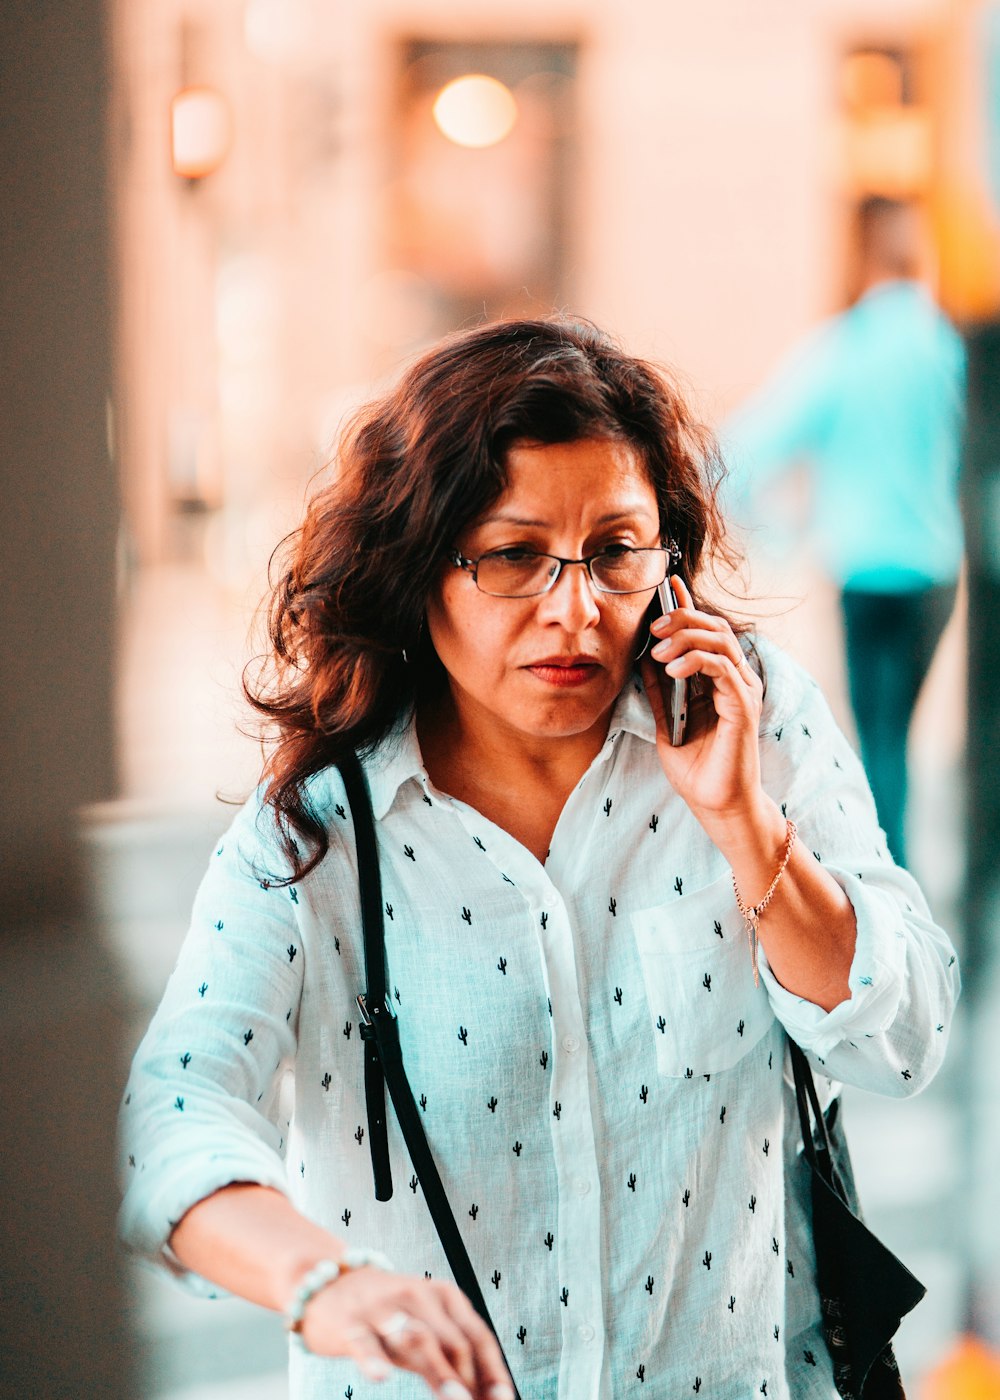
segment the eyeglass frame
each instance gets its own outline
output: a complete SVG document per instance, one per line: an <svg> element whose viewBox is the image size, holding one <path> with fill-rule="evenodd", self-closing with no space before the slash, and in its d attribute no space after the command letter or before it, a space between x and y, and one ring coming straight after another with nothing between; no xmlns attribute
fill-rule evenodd
<svg viewBox="0 0 1000 1400"><path fill-rule="evenodd" d="M487 593L480 585L477 578L479 563L490 555L504 553L503 549L486 551L475 559L464 556L456 547L446 555L448 562L470 574L478 590L486 596L513 599L541 597L552 591L561 576L564 567L570 565L585 565L592 586L597 592L610 596L625 597L656 588L669 577L672 565L676 566L681 558L681 551L675 540L670 539L664 545L639 547L625 546L632 553L662 553L667 556L663 579L639 589L620 591L603 588L594 577L592 570L593 562L607 553L607 547L592 554L578 559L566 558L539 551L535 554L535 558L553 560L559 565L544 589L526 594L501 594Z"/></svg>

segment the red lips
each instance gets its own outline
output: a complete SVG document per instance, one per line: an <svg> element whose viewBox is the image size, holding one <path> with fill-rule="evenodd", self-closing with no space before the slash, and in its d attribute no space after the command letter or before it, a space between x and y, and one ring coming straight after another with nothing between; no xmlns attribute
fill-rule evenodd
<svg viewBox="0 0 1000 1400"><path fill-rule="evenodd" d="M530 664L525 668L542 681L557 686L572 686L584 683L593 677L598 669L598 663L594 657L585 655L562 655L542 659Z"/></svg>

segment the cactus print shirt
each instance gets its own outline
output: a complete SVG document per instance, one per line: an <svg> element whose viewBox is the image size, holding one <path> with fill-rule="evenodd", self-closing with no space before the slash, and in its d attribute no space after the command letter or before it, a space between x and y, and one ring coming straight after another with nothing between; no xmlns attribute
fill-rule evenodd
<svg viewBox="0 0 1000 1400"><path fill-rule="evenodd" d="M544 864L472 808L436 789L424 770L412 723L366 765L378 825L389 979L408 1076L442 1180L524 1400L613 1400L700 1395L705 1400L836 1400L821 1329L795 1104L786 1058L786 1029L809 1053L822 1094L845 1082L896 1097L923 1087L940 1065L959 981L954 952L910 876L891 862L861 767L815 684L776 649L761 646L769 678L760 735L764 785L853 902L858 930L848 1000L828 1013L779 986L763 954L757 988L725 861L666 781L655 752L653 720L644 696L631 683L614 710L606 742L564 807ZM215 846L177 966L134 1062L123 1111L124 1237L132 1248L183 1275L167 1244L172 1226L195 1202L232 1181L255 1181L283 1190L301 1211L350 1243L383 1249L403 1272L451 1277L391 1108L392 1200L374 1200L356 994L365 986L353 830L339 774L329 771L312 785L330 831L330 855L301 884L283 887L269 818L251 802ZM292 1353L291 1393L298 1400L418 1400L424 1381L399 1370L381 1385L366 1381L351 1362Z"/></svg>

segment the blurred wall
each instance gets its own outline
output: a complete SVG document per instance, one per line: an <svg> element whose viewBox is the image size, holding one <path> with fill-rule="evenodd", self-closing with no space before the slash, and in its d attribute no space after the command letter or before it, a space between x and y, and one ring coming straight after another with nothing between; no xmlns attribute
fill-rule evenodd
<svg viewBox="0 0 1000 1400"><path fill-rule="evenodd" d="M111 675L118 498L109 451L108 407L111 375L105 100L108 72L102 4L97 0L0 8L0 47L5 57L0 102L2 402L3 602L0 612L2 779L0 855L0 1050L4 1087L0 1102L0 1197L5 1215L0 1273L0 1394L13 1400L124 1396L130 1392L129 1356L115 1242L111 1144L119 1077L120 1022L115 970L98 942L77 871L76 807L113 791Z"/></svg>
<svg viewBox="0 0 1000 1400"><path fill-rule="evenodd" d="M917 194L932 212L941 253L939 280L946 305L957 315L982 314L1000 301L992 218L983 193L976 37L979 0L707 0L696 6L645 0L614 7L591 0L339 0L117 0L115 38L120 172L118 200L122 286L120 402L128 513L136 557L149 561L177 556L193 513L207 518L204 547L209 566L237 582L297 512L304 481L325 456L343 411L366 387L452 323L411 313L435 295L399 258L408 241L397 190L408 177L434 203L434 172L408 170L405 55L424 45L450 45L474 64L487 46L560 45L573 72L558 119L564 144L558 266L554 285L527 269L503 297L485 282L478 315L565 307L594 318L636 349L681 367L714 420L748 392L807 325L844 302L851 202L874 187ZM226 106L232 131L217 169L203 178L183 178L171 167L171 101L190 86L210 88ZM899 64L900 93L853 110L846 83L848 56L866 48ZM497 158L465 154L465 187L473 203L476 164Z"/></svg>

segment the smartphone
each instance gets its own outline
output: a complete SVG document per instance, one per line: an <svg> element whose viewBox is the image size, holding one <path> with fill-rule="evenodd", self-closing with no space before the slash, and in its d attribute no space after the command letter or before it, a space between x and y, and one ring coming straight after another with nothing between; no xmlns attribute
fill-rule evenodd
<svg viewBox="0 0 1000 1400"><path fill-rule="evenodd" d="M669 740L672 746L679 746L683 744L686 736L688 716L688 679L678 678L663 674L663 690ZM668 577L657 589L660 606L663 613L671 612L679 606Z"/></svg>

